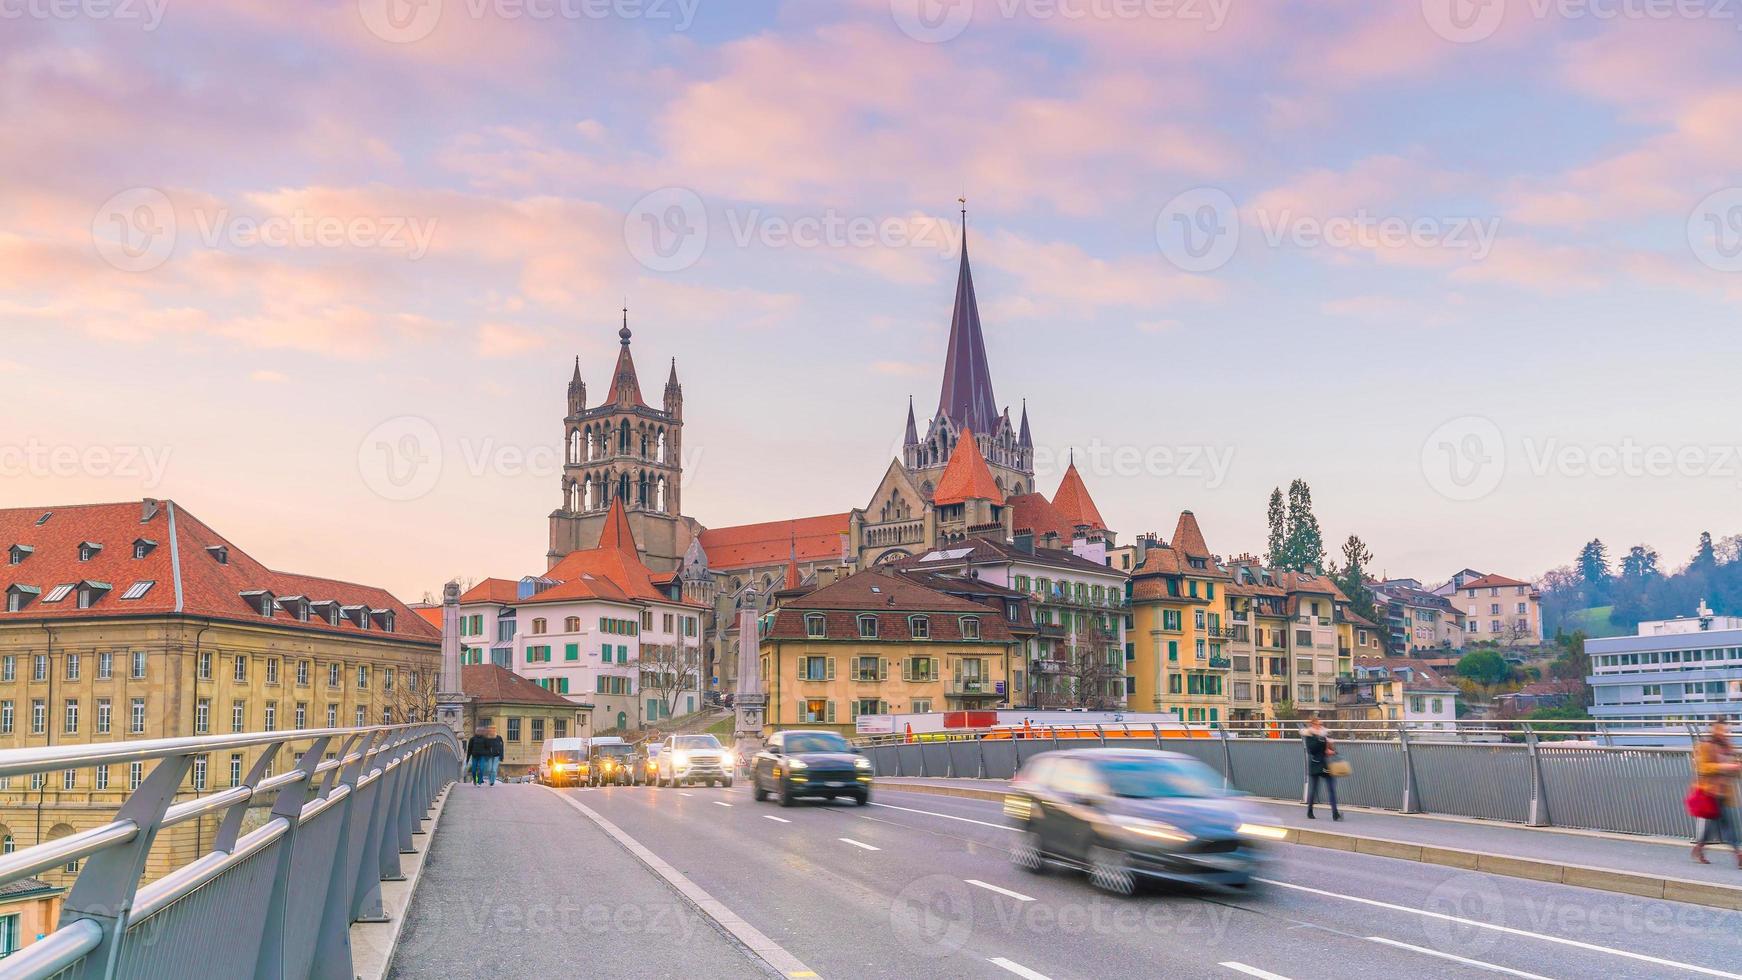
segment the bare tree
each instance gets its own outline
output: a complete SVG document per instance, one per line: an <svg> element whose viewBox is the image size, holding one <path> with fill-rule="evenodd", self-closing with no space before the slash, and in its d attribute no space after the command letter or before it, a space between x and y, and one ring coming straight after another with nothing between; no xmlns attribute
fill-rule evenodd
<svg viewBox="0 0 1742 980"><path fill-rule="evenodd" d="M435 720L436 696L440 681L439 667L398 670L393 689L382 692L386 707L391 708L396 722L414 722Z"/></svg>
<svg viewBox="0 0 1742 980"><path fill-rule="evenodd" d="M1080 708L1095 710L1117 710L1125 706L1123 657L1108 630L1077 617L1072 628L1053 647L1050 669L1046 672L1044 681L1031 681L1035 686L1037 707Z"/></svg>
<svg viewBox="0 0 1742 980"><path fill-rule="evenodd" d="M680 697L686 692L700 692L701 660L699 647L676 644L642 643L640 650L640 687L644 697L657 699L663 707L664 718L674 716Z"/></svg>

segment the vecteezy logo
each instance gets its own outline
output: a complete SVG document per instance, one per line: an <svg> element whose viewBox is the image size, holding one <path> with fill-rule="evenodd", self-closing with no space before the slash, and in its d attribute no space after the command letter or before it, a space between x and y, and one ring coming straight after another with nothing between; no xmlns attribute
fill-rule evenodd
<svg viewBox="0 0 1742 980"><path fill-rule="evenodd" d="M1709 194L1690 213L1687 226L1688 241L1695 255L1702 263L1715 270L1723 272L1742 272L1742 188L1730 187Z"/></svg>
<svg viewBox="0 0 1742 980"><path fill-rule="evenodd" d="M901 890L892 902L890 916L892 931L905 947L918 955L934 958L950 956L963 948L973 932L973 901L967 885L961 880L943 875L934 875L918 879Z"/></svg>
<svg viewBox="0 0 1742 980"><path fill-rule="evenodd" d="M1451 42L1464 44L1482 41L1492 36L1500 27L1505 15L1505 0L1421 0L1421 7L1424 18L1434 33Z"/></svg>
<svg viewBox="0 0 1742 980"><path fill-rule="evenodd" d="M625 217L624 234L628 250L639 263L651 271L672 272L688 268L700 258L708 242L708 217L702 198L695 191L679 187L666 187L646 194L632 205Z"/></svg>
<svg viewBox="0 0 1742 980"><path fill-rule="evenodd" d="M1444 952L1466 955L1484 952L1498 943L1503 933L1487 926L1505 925L1505 900L1498 887L1487 876L1468 873L1455 876L1435 886L1426 897L1423 907L1431 916L1424 920L1424 932L1434 947Z"/></svg>
<svg viewBox="0 0 1742 980"><path fill-rule="evenodd" d="M1506 463L1504 438L1499 428L1492 420L1478 416L1463 416L1445 422L1430 433L1421 448L1421 465L1424 476L1431 487L1446 498L1456 501L1473 501L1486 496L1498 487L1504 475Z"/></svg>
<svg viewBox="0 0 1742 980"><path fill-rule="evenodd" d="M954 39L964 32L973 18L975 0L890 0L892 17L900 30L913 39L925 43L943 43Z"/></svg>
<svg viewBox="0 0 1742 980"><path fill-rule="evenodd" d="M1175 196L1164 205L1157 217L1155 231L1157 243L1166 259L1179 269L1189 272L1207 272L1221 267L1233 257L1239 242L1239 215L1233 199L1224 191L1210 186L1190 190Z"/></svg>
<svg viewBox="0 0 1742 980"><path fill-rule="evenodd" d="M99 255L112 266L125 272L145 272L159 267L170 258L176 243L177 219L173 203L165 193L155 188L143 187L126 190L114 195L97 210L92 223L93 243Z"/></svg>
<svg viewBox="0 0 1742 980"><path fill-rule="evenodd" d="M400 416L381 422L365 436L358 447L358 468L365 484L380 497L399 503L424 497L436 486L442 471L443 451L439 434L432 423L417 416Z"/></svg>
<svg viewBox="0 0 1742 980"><path fill-rule="evenodd" d="M359 13L364 24L370 32L385 41L396 44L413 43L424 39L434 32L442 16L443 0L358 0Z"/></svg>

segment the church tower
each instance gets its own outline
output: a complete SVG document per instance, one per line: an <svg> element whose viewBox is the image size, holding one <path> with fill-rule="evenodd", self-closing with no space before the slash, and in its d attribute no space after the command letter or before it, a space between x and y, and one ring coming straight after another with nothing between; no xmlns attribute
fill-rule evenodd
<svg viewBox="0 0 1742 980"><path fill-rule="evenodd" d="M999 491L1008 497L1034 491L1033 448L1025 403L1019 426L1012 423L1008 408L999 411L996 402L967 251L964 207L958 280L938 409L922 438L910 403L903 449L903 467L927 500L931 499L962 435L970 431Z"/></svg>
<svg viewBox="0 0 1742 980"><path fill-rule="evenodd" d="M695 532L681 513L682 392L673 358L660 409L644 403L631 351L631 335L625 309L618 356L605 400L589 409L578 357L568 391L560 507L550 514L550 549L546 557L552 567L570 552L597 547L613 502L622 506L645 565L657 573L677 570Z"/></svg>

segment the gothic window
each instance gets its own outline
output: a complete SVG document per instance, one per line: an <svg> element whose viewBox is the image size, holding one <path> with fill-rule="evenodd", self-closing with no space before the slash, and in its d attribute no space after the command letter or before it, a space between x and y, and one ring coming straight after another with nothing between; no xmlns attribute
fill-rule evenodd
<svg viewBox="0 0 1742 980"><path fill-rule="evenodd" d="M591 427L587 427L585 434L585 459L590 462L594 459L596 453L594 431Z"/></svg>
<svg viewBox="0 0 1742 980"><path fill-rule="evenodd" d="M663 514L667 510L666 495L666 481L664 477L660 477L657 483L657 494L656 509Z"/></svg>
<svg viewBox="0 0 1742 980"><path fill-rule="evenodd" d="M666 462L666 437L665 432L662 428L657 435L657 460L662 463Z"/></svg>
<svg viewBox="0 0 1742 980"><path fill-rule="evenodd" d="M618 437L618 451L620 455L627 455L630 450L630 426L626 419L619 422Z"/></svg>
<svg viewBox="0 0 1742 980"><path fill-rule="evenodd" d="M1017 481L1014 485L1012 491L1012 495L1021 495L1025 493L1024 485L1021 481Z"/></svg>
<svg viewBox="0 0 1742 980"><path fill-rule="evenodd" d="M582 492L583 510L592 510L594 507L594 484L591 476L588 476L585 480Z"/></svg>
<svg viewBox="0 0 1742 980"><path fill-rule="evenodd" d="M650 442L647 432L643 429L640 433L639 443L640 445L640 456L644 459L650 458Z"/></svg>
<svg viewBox="0 0 1742 980"><path fill-rule="evenodd" d="M569 437L569 444L568 461L572 464L581 462L581 435L579 430L571 430Z"/></svg>
<svg viewBox="0 0 1742 980"><path fill-rule="evenodd" d="M618 499L626 504L631 500L631 479L628 473L623 473L619 480ZM627 429L625 424L624 435L625 441L627 438Z"/></svg>
<svg viewBox="0 0 1742 980"><path fill-rule="evenodd" d="M637 489L637 503L641 506L646 507L649 502L649 481L646 473L642 472L639 477Z"/></svg>

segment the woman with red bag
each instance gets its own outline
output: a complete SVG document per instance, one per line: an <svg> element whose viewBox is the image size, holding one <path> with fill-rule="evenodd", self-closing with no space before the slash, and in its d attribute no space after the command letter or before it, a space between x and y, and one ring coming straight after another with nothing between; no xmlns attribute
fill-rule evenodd
<svg viewBox="0 0 1742 980"><path fill-rule="evenodd" d="M1739 843L1731 812L1735 797L1737 773L1742 770L1729 738L1726 725L1721 721L1713 721L1707 736L1694 747L1693 758L1695 781L1687 801L1690 813L1698 817L1699 828L1692 853L1693 859L1701 863L1710 863L1703 854L1707 843L1726 843L1736 852L1738 867L1742 867L1742 847Z"/></svg>

